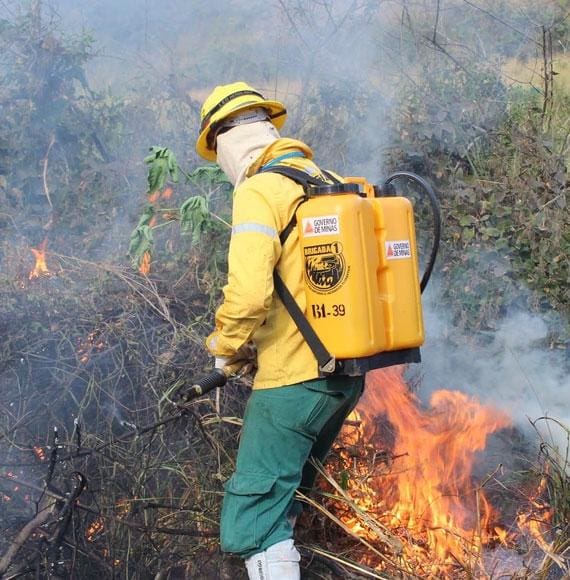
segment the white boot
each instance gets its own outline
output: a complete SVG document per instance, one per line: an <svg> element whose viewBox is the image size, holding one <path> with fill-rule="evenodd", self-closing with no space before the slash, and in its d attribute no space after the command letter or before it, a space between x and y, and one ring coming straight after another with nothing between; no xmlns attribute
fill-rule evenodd
<svg viewBox="0 0 570 580"><path fill-rule="evenodd" d="M295 547L292 539L287 539L271 546L266 550L245 559L246 566L250 580L300 580L300 555L298 551Z"/></svg>

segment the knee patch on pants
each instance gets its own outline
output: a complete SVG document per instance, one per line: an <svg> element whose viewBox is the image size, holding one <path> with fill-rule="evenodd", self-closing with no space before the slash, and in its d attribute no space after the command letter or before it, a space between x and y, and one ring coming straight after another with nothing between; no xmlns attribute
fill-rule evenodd
<svg viewBox="0 0 570 580"><path fill-rule="evenodd" d="M225 495L222 508L220 538L222 551L243 555L259 548L271 530L275 522L275 505L271 500L277 477L268 474L235 472L225 485Z"/></svg>

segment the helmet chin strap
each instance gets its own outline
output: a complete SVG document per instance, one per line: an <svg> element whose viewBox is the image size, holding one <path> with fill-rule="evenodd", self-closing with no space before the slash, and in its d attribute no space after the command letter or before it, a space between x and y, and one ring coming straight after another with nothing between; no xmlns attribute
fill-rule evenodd
<svg viewBox="0 0 570 580"><path fill-rule="evenodd" d="M260 121L236 126L221 134L217 138L217 162L235 188L243 182L248 168L259 156L266 147L280 138L279 132L270 121Z"/></svg>

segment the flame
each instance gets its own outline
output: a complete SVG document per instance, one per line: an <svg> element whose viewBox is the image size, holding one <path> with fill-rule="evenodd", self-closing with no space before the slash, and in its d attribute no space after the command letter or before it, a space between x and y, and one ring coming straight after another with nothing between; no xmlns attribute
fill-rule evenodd
<svg viewBox="0 0 570 580"><path fill-rule="evenodd" d="M152 204L153 204L159 199L160 195L160 191L158 190L148 195L148 202Z"/></svg>
<svg viewBox="0 0 570 580"><path fill-rule="evenodd" d="M173 193L173 187L167 186L163 191L157 190L151 193L147 196L148 202L152 204L156 203L158 200L162 199L166 200L170 199Z"/></svg>
<svg viewBox="0 0 570 580"><path fill-rule="evenodd" d="M42 447L38 446L33 446L33 451L36 456L40 461L44 461L46 458L46 453L44 449Z"/></svg>
<svg viewBox="0 0 570 580"><path fill-rule="evenodd" d="M157 190L149 194L147 197L150 204L156 204L160 205L159 201L164 200L169 200L172 196L174 191L172 187L168 186L163 191ZM146 251L143 255L139 267L139 272L146 276L150 273L152 260L150 252ZM148 224L150 228L156 227L158 222L158 218L155 214L150 220ZM176 212L171 213L164 213L161 219L171 220L176 214Z"/></svg>
<svg viewBox="0 0 570 580"><path fill-rule="evenodd" d="M116 516L120 519L124 518L125 516L129 514L131 507L131 500L126 498L120 498L116 503Z"/></svg>
<svg viewBox="0 0 570 580"><path fill-rule="evenodd" d="M104 529L104 521L102 517L97 517L87 528L85 534L86 539L90 542L94 542L97 537L103 533Z"/></svg>
<svg viewBox="0 0 570 580"><path fill-rule="evenodd" d="M93 330L88 334L86 338L82 338L78 339L77 353L79 360L82 364L86 364L89 360L90 356L93 351L101 351L105 349L107 345L105 339L100 337L100 330Z"/></svg>
<svg viewBox="0 0 570 580"><path fill-rule="evenodd" d="M517 517L517 524L520 531L524 533L528 533L542 551L551 557L555 562L559 559L554 553L554 543L546 540L548 533L552 526L553 510L549 504L541 500L540 496L545 493L547 486L547 480L543 476L537 489L528 499L530 506L528 512L519 513Z"/></svg>
<svg viewBox="0 0 570 580"><path fill-rule="evenodd" d="M442 390L433 393L429 408L424 410L403 381L403 367L393 367L368 374L366 389L354 415L343 430L341 458L351 461L348 490L355 503L403 540L403 560L410 572L421 573L441 578L458 562L467 563L477 558L484 543L501 536L493 530L493 511L482 490L472 484L471 475L477 452L484 449L489 435L510 425L510 420L504 413L481 404L463 393ZM369 538L375 535L353 514L345 514L342 519L354 531ZM365 461L350 452L359 438L365 442L358 445Z"/></svg>
<svg viewBox="0 0 570 580"><path fill-rule="evenodd" d="M30 272L28 276L29 280L35 279L40 277L49 276L51 273L48 268L46 262L46 257L45 255L47 247L47 237L40 245L37 249L33 248L30 248L35 258L35 266Z"/></svg>
<svg viewBox="0 0 570 580"><path fill-rule="evenodd" d="M508 531L498 526L495 526L493 529L494 532L496 537L501 544L506 545L508 544L509 536Z"/></svg>
<svg viewBox="0 0 570 580"><path fill-rule="evenodd" d="M151 257L150 252L146 251L145 251L142 258L141 263L139 267L139 272L144 275L148 275L150 273L151 263Z"/></svg>

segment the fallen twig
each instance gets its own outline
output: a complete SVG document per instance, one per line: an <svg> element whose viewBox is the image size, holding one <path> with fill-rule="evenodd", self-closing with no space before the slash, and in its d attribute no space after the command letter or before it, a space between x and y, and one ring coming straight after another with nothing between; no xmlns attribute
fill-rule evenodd
<svg viewBox="0 0 570 580"><path fill-rule="evenodd" d="M51 199L50 194L49 188L47 180L48 167L49 155L52 148L55 143L55 136L53 133L50 137L46 154L43 160L43 169L42 173L43 185L44 193L51 209L53 212L53 204ZM52 222L51 217L49 221L43 229L49 229Z"/></svg>
<svg viewBox="0 0 570 580"><path fill-rule="evenodd" d="M6 572L12 561L20 549L26 542L34 530L46 523L53 512L53 503L52 505L43 509L35 515L33 519L28 522L17 535L0 561L0 575L2 575Z"/></svg>

